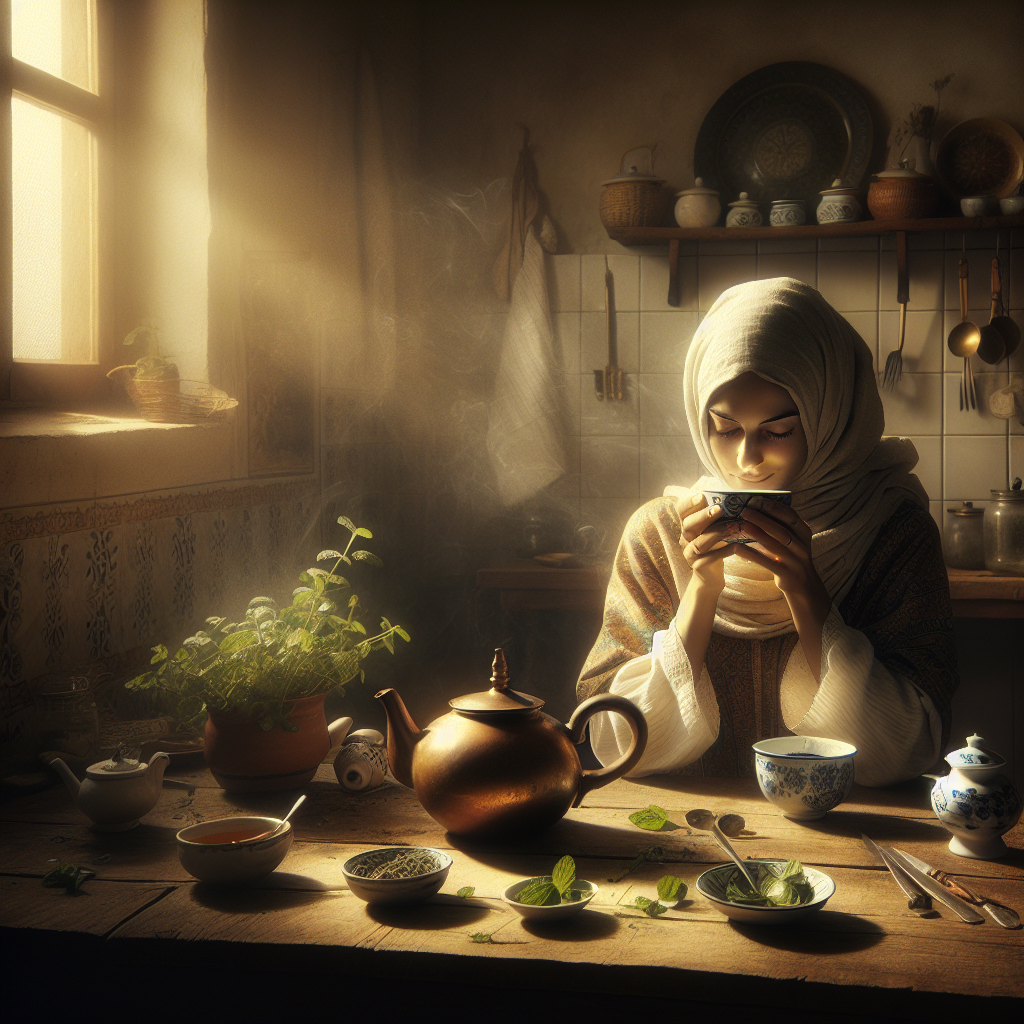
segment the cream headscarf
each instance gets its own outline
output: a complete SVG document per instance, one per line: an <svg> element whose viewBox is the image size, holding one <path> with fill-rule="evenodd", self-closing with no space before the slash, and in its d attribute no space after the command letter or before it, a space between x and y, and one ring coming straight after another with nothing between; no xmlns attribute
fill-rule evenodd
<svg viewBox="0 0 1024 1024"><path fill-rule="evenodd" d="M836 603L851 588L858 570L879 529L898 505L909 497L927 508L927 494L912 470L919 458L910 439L881 436L885 420L868 348L850 324L830 306L814 288L788 277L740 284L724 292L709 311L694 336L685 362L684 399L691 436L704 466L714 478L719 471L709 444L708 405L717 388L750 370L790 391L807 437L808 460L793 484L793 506L813 530L812 555L817 572ZM793 630L788 606L770 573L733 555L725 560L726 585L718 605L715 630L732 636L767 637ZM689 490L670 488L664 493L679 496L701 490L712 479L704 476Z"/></svg>

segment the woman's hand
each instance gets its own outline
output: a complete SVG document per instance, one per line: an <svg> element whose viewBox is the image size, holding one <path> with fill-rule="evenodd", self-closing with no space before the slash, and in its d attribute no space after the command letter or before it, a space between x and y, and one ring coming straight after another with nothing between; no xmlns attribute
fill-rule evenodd
<svg viewBox="0 0 1024 1024"><path fill-rule="evenodd" d="M693 572L693 580L703 587L713 591L717 597L724 588L724 559L735 551L736 545L729 541L743 534L743 524L736 522L721 523L722 509L720 505L708 506L704 495L697 495L692 500L689 513L682 519L682 530L681 543L685 560Z"/></svg>

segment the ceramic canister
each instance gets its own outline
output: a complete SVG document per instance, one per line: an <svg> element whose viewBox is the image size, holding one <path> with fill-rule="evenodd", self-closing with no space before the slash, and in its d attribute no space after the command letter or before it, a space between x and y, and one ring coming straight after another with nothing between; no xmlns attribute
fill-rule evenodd
<svg viewBox="0 0 1024 1024"><path fill-rule="evenodd" d="M816 219L819 224L840 223L850 223L860 220L863 212L857 194L857 188L843 188L841 179L835 179L829 189L823 190L820 194L822 198L816 210Z"/></svg>
<svg viewBox="0 0 1024 1024"><path fill-rule="evenodd" d="M726 219L726 227L752 227L761 226L763 222L757 203L750 199L748 193L742 191L737 200L728 204L730 209Z"/></svg>
<svg viewBox="0 0 1024 1024"><path fill-rule="evenodd" d="M772 201L769 218L771 226L779 227L800 226L806 222L806 213L802 200L781 199Z"/></svg>
<svg viewBox="0 0 1024 1024"><path fill-rule="evenodd" d="M702 178L697 177L694 188L678 192L674 211L677 224L681 227L711 227L717 223L721 212L721 205L718 191L704 187Z"/></svg>

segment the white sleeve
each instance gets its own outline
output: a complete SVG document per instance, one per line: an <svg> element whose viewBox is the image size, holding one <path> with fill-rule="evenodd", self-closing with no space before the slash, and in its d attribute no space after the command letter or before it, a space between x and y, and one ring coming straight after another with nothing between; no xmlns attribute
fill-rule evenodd
<svg viewBox="0 0 1024 1024"><path fill-rule="evenodd" d="M845 741L856 746L855 779L860 785L883 786L921 774L932 767L940 754L941 720L930 698L913 684L893 673L875 658L872 645L864 634L846 625L834 604L823 626L822 655L823 676L819 685L815 684L799 642L791 655L779 689L785 726L800 735L819 736Z"/></svg>
<svg viewBox="0 0 1024 1024"><path fill-rule="evenodd" d="M673 620L668 629L654 633L651 653L631 660L619 667L608 692L628 698L643 712L648 724L648 741L642 758L629 775L635 777L669 772L696 761L717 739L719 728L719 709L707 669L703 667L700 679L694 685L688 657ZM608 764L625 753L631 741L631 733L625 720L619 715L600 713L592 718L589 726L592 749L602 763Z"/></svg>

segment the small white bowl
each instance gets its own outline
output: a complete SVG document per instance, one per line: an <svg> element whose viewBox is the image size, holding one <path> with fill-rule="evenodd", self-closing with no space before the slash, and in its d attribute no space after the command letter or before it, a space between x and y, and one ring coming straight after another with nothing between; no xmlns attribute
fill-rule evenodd
<svg viewBox="0 0 1024 1024"><path fill-rule="evenodd" d="M199 823L182 829L176 835L179 859L184 869L201 881L223 884L243 884L257 880L274 871L284 859L292 844L294 833L290 823L285 823L280 832L262 839L253 839L230 843L206 843L198 841L200 837L236 831L248 831L254 834L271 831L283 823L281 819L264 817L230 817Z"/></svg>
<svg viewBox="0 0 1024 1024"><path fill-rule="evenodd" d="M811 901L796 906L778 907L759 907L734 903L725 898L725 894L729 879L739 871L735 864L729 863L710 868L699 876L695 884L699 893L715 905L717 909L731 919L744 923L773 925L794 923L822 909L829 898L834 894L836 887L834 881L824 873L812 868L804 867L805 876L812 886L815 894ZM747 864L785 865L786 861L779 859L749 859Z"/></svg>
<svg viewBox="0 0 1024 1024"><path fill-rule="evenodd" d="M1024 196L1019 195L1015 195L999 199L999 206L1002 215L1009 216L1019 214L1024 211Z"/></svg>
<svg viewBox="0 0 1024 1024"><path fill-rule="evenodd" d="M515 900L515 896L528 884L532 882L533 878L519 880L506 888L502 894L502 899L525 919L545 923L562 921L575 916L582 911L598 892L598 887L589 881L577 880L572 884L574 888L587 891L582 899L567 903L563 903L547 906L540 906L520 903Z"/></svg>
<svg viewBox="0 0 1024 1024"><path fill-rule="evenodd" d="M419 902L436 893L444 884L452 864L452 858L442 851L432 848L400 846L373 849L354 856L345 862L341 870L352 892L361 899L371 904L402 904ZM383 878L372 879L356 872L371 871L393 859L399 854L420 851L432 855L437 866L435 870L408 878L387 879Z"/></svg>
<svg viewBox="0 0 1024 1024"><path fill-rule="evenodd" d="M791 820L814 820L822 817L846 798L853 784L855 747L845 742L824 738L800 736L766 739L754 744L756 776L763 795Z"/></svg>
<svg viewBox="0 0 1024 1024"><path fill-rule="evenodd" d="M993 196L972 196L961 198L960 203L962 214L966 217L972 217L994 215L998 207L998 200Z"/></svg>

